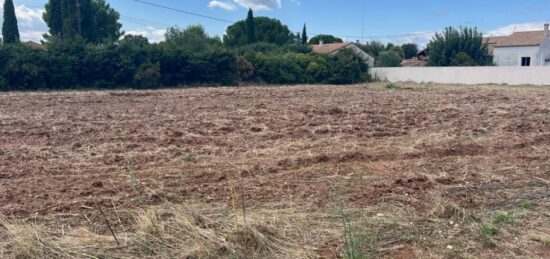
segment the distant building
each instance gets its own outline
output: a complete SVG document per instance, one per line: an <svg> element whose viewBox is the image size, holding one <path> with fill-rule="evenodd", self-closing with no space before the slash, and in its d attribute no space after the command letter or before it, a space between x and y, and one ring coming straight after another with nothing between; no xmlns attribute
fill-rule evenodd
<svg viewBox="0 0 550 259"><path fill-rule="evenodd" d="M369 68L374 67L375 59L353 43L340 43L324 44L321 40L318 45L312 45L312 50L317 53L331 55L335 55L340 51L344 49L349 49L352 51L360 58L366 63L367 63Z"/></svg>
<svg viewBox="0 0 550 259"><path fill-rule="evenodd" d="M422 59L415 58L411 59L403 59L401 62L401 66L404 67L422 67L427 66L428 61L426 59Z"/></svg>
<svg viewBox="0 0 550 259"><path fill-rule="evenodd" d="M515 32L509 36L491 37L485 38L484 41L488 47L489 54L493 55L493 62L499 66L550 66L550 39L549 24L545 24L543 31L535 31Z"/></svg>
<svg viewBox="0 0 550 259"><path fill-rule="evenodd" d="M410 59L402 59L400 66L404 67L422 67L427 66L429 58L428 53L428 49L424 49L420 51L419 51L416 56Z"/></svg>

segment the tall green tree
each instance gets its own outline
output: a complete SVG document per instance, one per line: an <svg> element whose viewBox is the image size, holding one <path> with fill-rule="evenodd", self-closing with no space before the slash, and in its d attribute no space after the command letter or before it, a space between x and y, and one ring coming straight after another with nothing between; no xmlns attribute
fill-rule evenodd
<svg viewBox="0 0 550 259"><path fill-rule="evenodd" d="M413 43L406 43L408 44L403 44L401 47L404 53L404 57L407 59L415 58L418 52L418 45Z"/></svg>
<svg viewBox="0 0 550 259"><path fill-rule="evenodd" d="M250 44L255 43L256 41L256 33L255 22L253 12L251 8L249 8L249 9L246 21L247 29L247 43Z"/></svg>
<svg viewBox="0 0 550 259"><path fill-rule="evenodd" d="M287 26L282 24L279 20L266 17L254 17L255 38L255 42L274 43L272 44L282 45L289 44L293 42L295 38L295 34L291 32ZM224 44L231 47L237 47L249 44L248 35L247 22L246 20L242 20L228 27L224 36Z"/></svg>
<svg viewBox="0 0 550 259"><path fill-rule="evenodd" d="M68 38L80 37L88 42L95 43L99 43L110 42L118 40L123 34L121 30L122 25L118 21L120 17L119 13L112 8L105 0L49 0L45 7L45 11L43 18L49 28L49 35L45 35L47 40L51 37Z"/></svg>
<svg viewBox="0 0 550 259"><path fill-rule="evenodd" d="M15 10L14 5L12 0L5 0L3 8L4 11L3 16L2 34L4 43L9 44L16 43L20 43L20 38Z"/></svg>
<svg viewBox="0 0 550 259"><path fill-rule="evenodd" d="M377 58L380 52L384 51L385 50L385 46L382 42L378 41L370 41L372 42L368 42L363 45L360 45L361 49L363 50L372 56L372 57Z"/></svg>
<svg viewBox="0 0 550 259"><path fill-rule="evenodd" d="M162 46L167 45L169 48L185 50L189 53L197 53L204 52L222 44L221 40L217 37L211 37L205 32L204 28L200 25L191 25L183 29L178 27L174 27L168 28L165 34L166 40L159 44Z"/></svg>
<svg viewBox="0 0 550 259"><path fill-rule="evenodd" d="M405 57L404 50L399 46L394 46L390 49L388 50L393 51L399 54L400 58L404 58Z"/></svg>
<svg viewBox="0 0 550 259"><path fill-rule="evenodd" d="M302 36L301 41L302 45L307 45L308 38L307 33L306 24L304 24L302 33L301 38Z"/></svg>
<svg viewBox="0 0 550 259"><path fill-rule="evenodd" d="M471 65L490 65L492 62L488 52L486 44L483 44L483 37L482 33L478 32L476 28L469 28L467 27L456 29L452 27L448 27L441 33L436 33L432 40L428 45L428 49L430 50L429 65L434 66L448 66L467 61L466 63L471 63ZM470 59L466 58L469 56Z"/></svg>
<svg viewBox="0 0 550 259"><path fill-rule="evenodd" d="M314 45L319 44L322 39L324 44L338 43L342 43L344 41L340 38L336 37L332 35L318 35L313 37L309 40L309 44Z"/></svg>

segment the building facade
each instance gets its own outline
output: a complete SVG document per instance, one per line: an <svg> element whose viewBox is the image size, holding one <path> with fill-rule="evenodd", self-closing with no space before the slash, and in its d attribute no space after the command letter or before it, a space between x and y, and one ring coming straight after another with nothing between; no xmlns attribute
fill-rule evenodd
<svg viewBox="0 0 550 259"><path fill-rule="evenodd" d="M498 66L550 66L550 38L549 25L545 24L543 31L515 32L509 36L494 37L486 38L485 41L488 46L489 51L493 56L493 62Z"/></svg>

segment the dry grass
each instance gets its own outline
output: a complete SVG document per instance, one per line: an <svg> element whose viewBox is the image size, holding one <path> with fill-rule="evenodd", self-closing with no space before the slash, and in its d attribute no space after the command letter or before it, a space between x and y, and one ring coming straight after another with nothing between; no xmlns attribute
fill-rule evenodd
<svg viewBox="0 0 550 259"><path fill-rule="evenodd" d="M144 91L111 91L35 93L4 93L0 97L0 179L0 258L371 258L548 258L550 163L550 89L542 87L452 86L398 84L388 90L383 83L344 87L320 86L227 88Z"/></svg>

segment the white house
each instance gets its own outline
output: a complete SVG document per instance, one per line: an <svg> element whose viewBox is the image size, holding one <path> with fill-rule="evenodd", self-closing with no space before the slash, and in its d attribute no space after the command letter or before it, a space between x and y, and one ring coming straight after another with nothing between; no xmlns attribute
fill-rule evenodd
<svg viewBox="0 0 550 259"><path fill-rule="evenodd" d="M366 63L367 63L369 68L374 67L374 63L375 59L356 45L353 43L340 43L324 44L321 39L320 44L316 45L312 45L312 51L318 53L330 55L335 55L340 51L344 49L349 49L352 51L360 58Z"/></svg>
<svg viewBox="0 0 550 259"><path fill-rule="evenodd" d="M489 51L493 56L494 63L499 66L550 66L550 39L549 24L544 24L544 31L537 31L515 32L509 36L493 37L486 38L485 41L488 46Z"/></svg>

